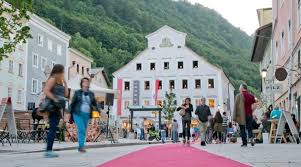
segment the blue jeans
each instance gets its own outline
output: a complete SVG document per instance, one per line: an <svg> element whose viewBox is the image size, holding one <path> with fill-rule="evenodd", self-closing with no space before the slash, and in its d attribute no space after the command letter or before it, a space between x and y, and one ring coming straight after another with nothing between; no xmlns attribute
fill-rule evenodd
<svg viewBox="0 0 301 167"><path fill-rule="evenodd" d="M77 126L77 134L79 146L79 150L80 149L84 148L85 144L87 130L88 124L90 117L90 113L81 112L78 114L73 114L74 120Z"/></svg>
<svg viewBox="0 0 301 167"><path fill-rule="evenodd" d="M145 140L144 128L141 128L140 140Z"/></svg>
<svg viewBox="0 0 301 167"><path fill-rule="evenodd" d="M172 131L173 143L179 142L178 141L178 131Z"/></svg>
<svg viewBox="0 0 301 167"><path fill-rule="evenodd" d="M166 131L164 130L160 130L161 139L162 143L165 143L166 139Z"/></svg>
<svg viewBox="0 0 301 167"><path fill-rule="evenodd" d="M59 114L54 113L49 115L49 131L47 137L47 151L52 151L53 147L53 145L56 133L58 126L57 128L60 118Z"/></svg>

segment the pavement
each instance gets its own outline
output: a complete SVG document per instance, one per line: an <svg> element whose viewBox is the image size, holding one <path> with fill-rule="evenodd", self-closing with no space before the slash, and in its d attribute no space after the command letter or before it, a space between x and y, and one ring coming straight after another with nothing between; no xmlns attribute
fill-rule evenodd
<svg viewBox="0 0 301 167"><path fill-rule="evenodd" d="M301 157L300 159L301 152L301 145L293 144L258 144L253 147L250 146L246 148L241 148L239 144L211 144L204 147L199 146L201 145L194 145L194 147L204 150L211 153L225 157L230 159L235 160L248 165L256 167L301 167Z"/></svg>
<svg viewBox="0 0 301 167"><path fill-rule="evenodd" d="M62 148L58 152L60 156L59 158L49 159L43 157L43 152L34 152L40 150L44 150L45 143L13 145L12 147L7 144L4 146L0 146L0 166L7 167L75 167L84 166L91 167L95 167L109 161L136 151L153 146L159 144L149 144L144 141L129 139L121 139L120 143L125 145L121 146L116 145L113 147L109 146L110 142L106 141L102 143L87 143L90 147L87 153L85 154L78 153L76 149L78 143L55 143L53 148L57 149ZM241 148L239 144L212 144L202 147L198 144L194 144L191 146L208 152L228 158L251 166L260 167L301 167L301 158L299 158L301 154L301 145L293 144L258 144L254 147ZM106 147L102 147L102 145L109 145ZM64 149L66 148L75 148L73 149ZM126 167L126 161L124 166Z"/></svg>

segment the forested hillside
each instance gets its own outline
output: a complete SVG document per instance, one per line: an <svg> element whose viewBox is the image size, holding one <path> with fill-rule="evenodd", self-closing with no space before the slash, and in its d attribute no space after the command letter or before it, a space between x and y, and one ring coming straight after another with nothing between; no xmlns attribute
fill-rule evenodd
<svg viewBox="0 0 301 167"><path fill-rule="evenodd" d="M207 8L200 5L193 5L183 2L176 2L169 0L34 0L34 12L46 19L59 28L73 36L71 46L94 58L96 66L104 66L110 74L128 62L138 53L146 47L146 40L144 36L166 24L178 30L188 34L187 45L201 56L203 56L210 62L221 67L230 78L237 89L240 83L245 82L252 86L252 90L260 90L260 77L257 71L257 66L250 62L251 37L239 29L234 27L213 10Z"/></svg>

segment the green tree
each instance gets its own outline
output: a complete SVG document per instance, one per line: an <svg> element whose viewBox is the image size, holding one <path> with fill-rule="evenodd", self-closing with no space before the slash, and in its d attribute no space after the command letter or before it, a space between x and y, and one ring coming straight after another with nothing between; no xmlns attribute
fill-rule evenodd
<svg viewBox="0 0 301 167"><path fill-rule="evenodd" d="M0 61L11 53L15 51L16 45L20 43L26 43L26 39L30 38L31 37L30 32L30 28L24 24L30 17L28 11L31 11L32 1L30 0L18 0L12 1L12 5L10 5L3 0L0 0L0 55Z"/></svg>
<svg viewBox="0 0 301 167"><path fill-rule="evenodd" d="M166 92L165 97L163 104L163 108L162 110L164 114L164 118L169 121L171 121L174 115L174 113L176 109L176 94L171 91L169 92L170 93Z"/></svg>

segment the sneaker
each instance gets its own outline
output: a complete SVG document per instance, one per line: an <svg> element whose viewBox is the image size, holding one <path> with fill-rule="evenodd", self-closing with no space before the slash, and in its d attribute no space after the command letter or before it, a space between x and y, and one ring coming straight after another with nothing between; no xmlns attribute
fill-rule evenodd
<svg viewBox="0 0 301 167"><path fill-rule="evenodd" d="M206 145L205 141L202 141L201 144L201 146L206 146Z"/></svg>
<svg viewBox="0 0 301 167"><path fill-rule="evenodd" d="M187 144L186 143L186 139L183 139L183 145Z"/></svg>
<svg viewBox="0 0 301 167"><path fill-rule="evenodd" d="M77 150L81 153L86 153L87 152L84 148L80 148Z"/></svg>
<svg viewBox="0 0 301 167"><path fill-rule="evenodd" d="M45 158L55 158L59 156L58 154L53 152L54 151L47 151L44 155Z"/></svg>
<svg viewBox="0 0 301 167"><path fill-rule="evenodd" d="M247 147L247 144L242 144L241 147Z"/></svg>
<svg viewBox="0 0 301 167"><path fill-rule="evenodd" d="M189 148L190 144L190 140L187 141L187 145Z"/></svg>
<svg viewBox="0 0 301 167"><path fill-rule="evenodd" d="M250 139L251 146L255 146L255 140L254 139Z"/></svg>

